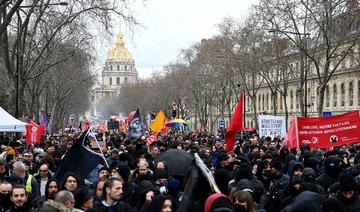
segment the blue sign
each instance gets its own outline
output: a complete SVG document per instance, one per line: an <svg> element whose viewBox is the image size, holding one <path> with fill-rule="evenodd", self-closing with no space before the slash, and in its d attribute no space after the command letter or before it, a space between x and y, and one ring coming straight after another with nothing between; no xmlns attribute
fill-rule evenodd
<svg viewBox="0 0 360 212"><path fill-rule="evenodd" d="M323 115L322 113L323 117L325 117L332 116L332 112L330 111L323 111Z"/></svg>
<svg viewBox="0 0 360 212"><path fill-rule="evenodd" d="M219 120L219 125L220 127L224 127L224 120Z"/></svg>

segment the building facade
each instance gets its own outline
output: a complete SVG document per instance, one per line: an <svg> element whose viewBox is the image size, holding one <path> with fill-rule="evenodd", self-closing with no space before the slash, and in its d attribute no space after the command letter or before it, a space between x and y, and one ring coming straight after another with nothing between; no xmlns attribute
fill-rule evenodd
<svg viewBox="0 0 360 212"><path fill-rule="evenodd" d="M125 46L124 36L121 32L116 35L116 43L115 47L111 50L109 52L103 69L101 75L100 85L96 86L93 90L91 98L92 107L91 110L91 114L94 116L98 116L96 108L97 104L101 101L107 98L115 97L119 96L122 86L128 83L135 83L138 79L138 73L135 66L135 62L132 55Z"/></svg>

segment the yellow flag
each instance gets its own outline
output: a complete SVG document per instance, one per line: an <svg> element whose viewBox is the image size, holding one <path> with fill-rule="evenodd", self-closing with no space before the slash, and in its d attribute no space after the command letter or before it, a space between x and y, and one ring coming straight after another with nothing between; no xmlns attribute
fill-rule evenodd
<svg viewBox="0 0 360 212"><path fill-rule="evenodd" d="M157 132L157 133L161 131L162 127L165 123L164 123L166 119L165 115L162 110L160 110L157 115L155 119L149 127L153 132Z"/></svg>

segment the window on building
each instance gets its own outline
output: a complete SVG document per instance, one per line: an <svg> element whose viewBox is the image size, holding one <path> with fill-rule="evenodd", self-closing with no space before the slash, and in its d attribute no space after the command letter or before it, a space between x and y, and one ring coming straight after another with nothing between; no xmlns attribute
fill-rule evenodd
<svg viewBox="0 0 360 212"><path fill-rule="evenodd" d="M127 70L127 65L124 65L124 68L126 72Z"/></svg>
<svg viewBox="0 0 360 212"><path fill-rule="evenodd" d="M333 107L337 107L337 88L335 83L333 86Z"/></svg>
<svg viewBox="0 0 360 212"><path fill-rule="evenodd" d="M340 89L341 95L341 107L344 107L345 105L345 87L344 83L341 83Z"/></svg>
<svg viewBox="0 0 360 212"><path fill-rule="evenodd" d="M128 80L128 78L126 76L124 79L125 84Z"/></svg>
<svg viewBox="0 0 360 212"><path fill-rule="evenodd" d="M329 86L327 85L325 91L326 100L325 98L326 106L326 107L330 107L330 95Z"/></svg>
<svg viewBox="0 0 360 212"><path fill-rule="evenodd" d="M349 106L353 106L353 100L354 96L353 91L354 90L353 87L353 82L351 82L353 81L349 82Z"/></svg>
<svg viewBox="0 0 360 212"><path fill-rule="evenodd" d="M116 79L116 84L119 85L120 85L120 78L118 76Z"/></svg>
<svg viewBox="0 0 360 212"><path fill-rule="evenodd" d="M265 105L265 110L268 110L269 106L269 95L267 92L265 99L266 104Z"/></svg>
<svg viewBox="0 0 360 212"><path fill-rule="evenodd" d="M300 97L300 93L299 92L295 92L294 96L295 94L296 104L296 109L299 109Z"/></svg>
<svg viewBox="0 0 360 212"><path fill-rule="evenodd" d="M109 85L112 85L112 78L110 76L109 81Z"/></svg>
<svg viewBox="0 0 360 212"><path fill-rule="evenodd" d="M280 102L279 106L280 110L283 110L283 99L281 95L280 94L279 100L280 98Z"/></svg>
<svg viewBox="0 0 360 212"><path fill-rule="evenodd" d="M292 109L294 108L293 105L294 107L293 102L293 91L290 91L290 109Z"/></svg>
<svg viewBox="0 0 360 212"><path fill-rule="evenodd" d="M120 66L118 64L117 66L117 71L121 70L120 69Z"/></svg>
<svg viewBox="0 0 360 212"><path fill-rule="evenodd" d="M265 94L262 94L262 111L266 110L265 109Z"/></svg>
<svg viewBox="0 0 360 212"><path fill-rule="evenodd" d="M91 96L91 101L94 102L95 98L94 96Z"/></svg>

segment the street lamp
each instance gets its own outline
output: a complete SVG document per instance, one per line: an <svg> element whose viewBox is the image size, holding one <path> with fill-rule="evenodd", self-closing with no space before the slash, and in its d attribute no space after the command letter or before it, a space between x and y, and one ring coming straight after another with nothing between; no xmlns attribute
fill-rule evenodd
<svg viewBox="0 0 360 212"><path fill-rule="evenodd" d="M20 61L20 43L18 43L17 46L16 64L15 83L15 117L18 118L19 118L19 90L20 72L19 68L20 69L19 65ZM18 30L17 34L18 38L18 42L21 42L20 35L21 37L21 25L20 23L21 19L20 14L19 12L21 8L31 8L45 6L55 6L53 5L65 6L69 4L66 2L59 2L57 3L52 3L36 5L28 5L18 6L19 10L17 10L17 16L18 22L17 24Z"/></svg>

